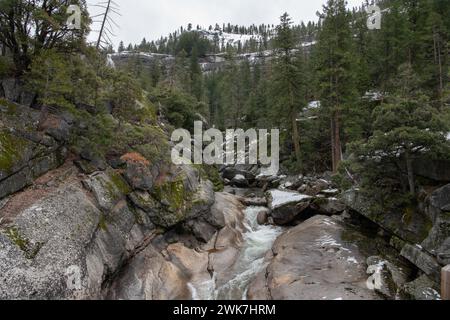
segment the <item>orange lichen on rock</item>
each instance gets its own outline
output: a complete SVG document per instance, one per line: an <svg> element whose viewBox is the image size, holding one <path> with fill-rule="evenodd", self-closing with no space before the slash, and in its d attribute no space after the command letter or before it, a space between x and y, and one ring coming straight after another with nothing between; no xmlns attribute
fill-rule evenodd
<svg viewBox="0 0 450 320"><path fill-rule="evenodd" d="M150 162L144 157L141 154L137 153L127 153L121 157L121 161L122 160L128 163L128 162L140 164L145 166L149 166L150 164Z"/></svg>

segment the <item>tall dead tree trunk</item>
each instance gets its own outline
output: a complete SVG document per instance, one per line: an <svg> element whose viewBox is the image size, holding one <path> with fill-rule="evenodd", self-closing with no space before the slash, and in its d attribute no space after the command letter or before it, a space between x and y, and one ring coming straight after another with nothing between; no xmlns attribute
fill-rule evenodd
<svg viewBox="0 0 450 320"><path fill-rule="evenodd" d="M108 1L102 23L99 35L96 47L97 49L97 51L100 47L103 35L103 33L105 29L105 25L108 18L109 11L111 6L111 1L113 0L108 0Z"/></svg>

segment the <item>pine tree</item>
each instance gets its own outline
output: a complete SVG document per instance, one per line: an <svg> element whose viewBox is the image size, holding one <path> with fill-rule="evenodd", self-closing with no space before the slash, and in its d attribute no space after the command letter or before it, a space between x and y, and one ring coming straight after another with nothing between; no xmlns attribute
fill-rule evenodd
<svg viewBox="0 0 450 320"><path fill-rule="evenodd" d="M446 133L449 129L442 119L442 114L435 108L431 106L429 98L424 94L420 87L420 80L410 64L403 64L398 71L398 76L391 81L393 92L382 105L375 109L373 122L374 133L367 143L359 144L358 154L369 164L375 161L381 168L389 162L395 162L399 159L403 159L406 170L406 179L410 195L415 196L416 192L416 186L413 162L416 157L441 152L447 148Z"/></svg>
<svg viewBox="0 0 450 320"><path fill-rule="evenodd" d="M292 22L287 12L280 17L280 25L277 26L277 35L276 39L277 53L274 72L274 77L273 98L276 103L275 110L275 114L283 114L287 116L285 122L290 123L292 138L292 142L294 147L295 157L299 165L301 161L300 142L299 133L297 122L297 117L304 103L299 80L299 69L294 60L294 52L295 46L293 32L291 27Z"/></svg>
<svg viewBox="0 0 450 320"><path fill-rule="evenodd" d="M350 26L351 18L350 13L346 10L346 0L328 0L327 4L323 7L322 22L322 27L319 32L316 51L317 59L316 69L319 77L320 93L320 98L322 106L330 117L331 129L332 164L333 172L337 171L339 165L342 160L343 150L343 145L341 141L342 133L342 116L344 111L350 111L355 98L354 67L353 46L352 31Z"/></svg>
<svg viewBox="0 0 450 320"><path fill-rule="evenodd" d="M203 93L202 75L201 68L198 61L199 57L198 50L197 46L195 45L192 50L190 58L190 70L191 90L191 94L197 98L200 101L202 97Z"/></svg>
<svg viewBox="0 0 450 320"><path fill-rule="evenodd" d="M119 44L118 51L119 53L125 51L125 48L123 40L122 42L121 40Z"/></svg>

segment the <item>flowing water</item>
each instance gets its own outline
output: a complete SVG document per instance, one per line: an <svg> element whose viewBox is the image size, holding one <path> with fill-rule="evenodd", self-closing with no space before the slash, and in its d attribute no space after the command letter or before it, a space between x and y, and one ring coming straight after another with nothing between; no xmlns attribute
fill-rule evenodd
<svg viewBox="0 0 450 320"><path fill-rule="evenodd" d="M248 207L245 211L245 226L248 230L244 235L244 245L242 246L240 255L232 270L233 277L222 286L217 287L215 275L210 281L197 285L189 284L194 300L246 300L248 287L257 274L264 269L266 265L264 257L271 249L276 239L283 232L283 228L269 225L260 226L257 222L257 214L265 209L261 207Z"/></svg>

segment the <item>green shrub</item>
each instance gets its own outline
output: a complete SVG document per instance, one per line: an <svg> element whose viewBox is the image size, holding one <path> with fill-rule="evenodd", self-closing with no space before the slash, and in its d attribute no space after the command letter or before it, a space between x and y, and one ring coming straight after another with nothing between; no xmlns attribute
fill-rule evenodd
<svg viewBox="0 0 450 320"><path fill-rule="evenodd" d="M6 56L0 56L0 79L3 78L9 77L13 75L14 75L15 71L14 64L11 58Z"/></svg>

